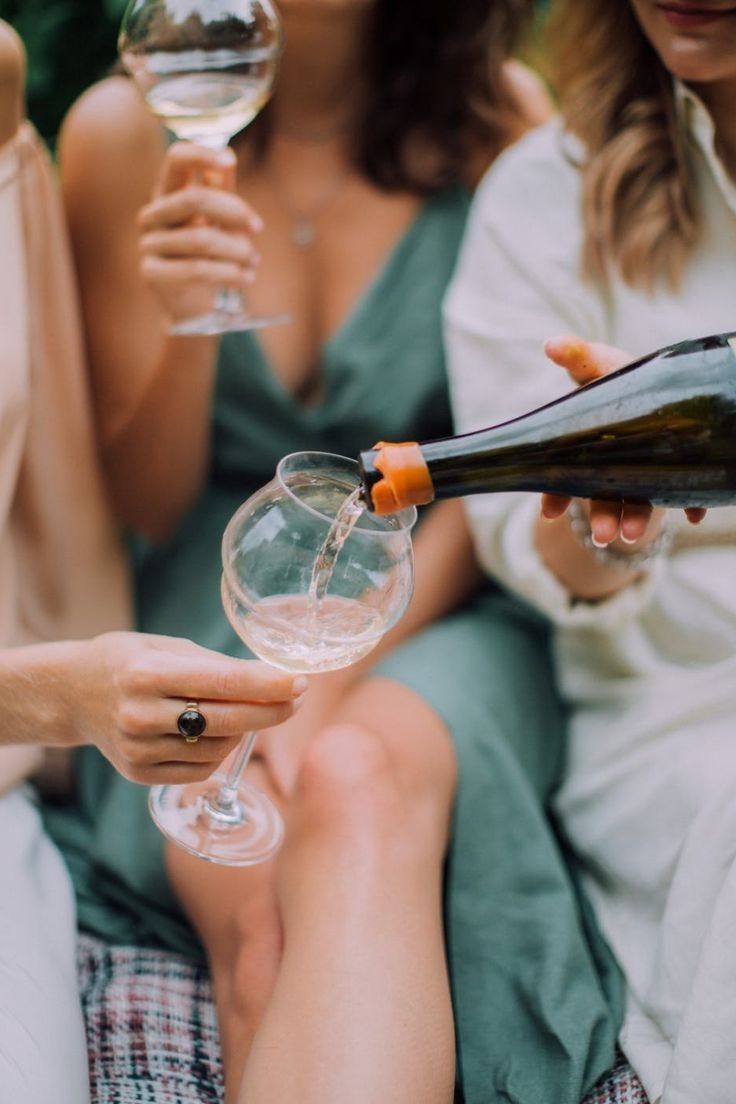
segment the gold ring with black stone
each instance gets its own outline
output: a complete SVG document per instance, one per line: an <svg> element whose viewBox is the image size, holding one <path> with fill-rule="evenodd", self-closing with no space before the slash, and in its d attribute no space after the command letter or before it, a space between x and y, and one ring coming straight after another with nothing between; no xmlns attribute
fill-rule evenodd
<svg viewBox="0 0 736 1104"><path fill-rule="evenodd" d="M199 708L199 703L195 701L188 701L177 719L177 729L187 743L196 743L207 727L206 718Z"/></svg>

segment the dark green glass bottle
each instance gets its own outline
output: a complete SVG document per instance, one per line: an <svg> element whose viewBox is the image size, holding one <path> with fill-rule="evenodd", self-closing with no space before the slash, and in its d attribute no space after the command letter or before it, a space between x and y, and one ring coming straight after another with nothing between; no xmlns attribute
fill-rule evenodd
<svg viewBox="0 0 736 1104"><path fill-rule="evenodd" d="M518 491L548 492L575 497L643 502L672 507L711 507L736 503L736 332L685 341L659 350L523 416L474 433L421 443L381 444L359 455L365 500L371 510L382 513L443 498L479 493Z"/></svg>

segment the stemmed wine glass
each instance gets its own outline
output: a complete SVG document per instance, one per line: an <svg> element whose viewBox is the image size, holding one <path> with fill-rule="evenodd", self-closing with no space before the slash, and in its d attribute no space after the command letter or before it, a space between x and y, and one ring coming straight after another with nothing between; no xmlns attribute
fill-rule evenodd
<svg viewBox="0 0 736 1104"><path fill-rule="evenodd" d="M145 99L149 108L177 137L217 150L225 149L230 139L254 119L271 95L282 45L281 23L270 0L131 0L123 18L118 44L121 59ZM173 323L169 332L180 335L211 334L245 330L288 321L288 315L255 317L247 311L242 295L234 289L220 289L210 312Z"/></svg>
<svg viewBox="0 0 736 1104"><path fill-rule="evenodd" d="M347 666L369 653L405 611L413 589L413 559L410 533L417 516L414 507L380 518L362 509L358 465L351 459L324 453L295 453L280 461L274 479L239 507L226 528L222 544L222 600L230 624L255 655L275 666L294 673L325 672ZM189 852L220 864L244 866L263 861L276 853L283 835L282 818L270 800L242 778L257 734L248 733L231 759L229 770L203 782L154 787L149 802L153 818L165 835Z"/></svg>

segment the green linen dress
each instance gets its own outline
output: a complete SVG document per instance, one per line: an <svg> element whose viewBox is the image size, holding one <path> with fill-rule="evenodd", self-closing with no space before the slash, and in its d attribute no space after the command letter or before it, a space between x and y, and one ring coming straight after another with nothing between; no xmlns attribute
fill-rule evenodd
<svg viewBox="0 0 736 1104"><path fill-rule="evenodd" d="M468 607L420 635L380 664L381 674L400 679L426 698L446 721L456 741L461 782L446 878L448 950L458 1029L459 1071L467 1104L515 1101L525 1104L577 1104L585 1089L612 1063L616 1024L616 975L593 931L586 934L580 908L543 808L559 770L561 719L548 661L545 629L534 616L491 588ZM319 406L302 407L274 376L253 333L223 338L214 404L211 473L199 501L168 542L135 549L138 628L148 632L182 636L232 655L248 654L225 620L219 594L221 534L238 504L270 479L281 456L304 448L354 455L378 439L423 439L451 432L439 307L454 266L469 206L467 191L456 186L427 201L345 323L322 349L323 390ZM180 912L164 874L163 839L148 816L146 789L124 781L94 749L79 753L77 804L48 812L48 826L67 857L77 889L80 926L112 942L158 946L200 956L202 951Z"/></svg>

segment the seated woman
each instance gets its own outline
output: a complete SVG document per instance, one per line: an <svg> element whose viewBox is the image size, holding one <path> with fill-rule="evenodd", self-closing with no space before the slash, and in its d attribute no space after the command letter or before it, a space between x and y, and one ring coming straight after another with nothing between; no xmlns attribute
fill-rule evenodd
<svg viewBox="0 0 736 1104"><path fill-rule="evenodd" d="M81 1104L88 1099L86 1045L77 992L75 961L75 915L72 890L61 856L44 833L32 790L18 784L41 764L43 745L60 750L92 743L127 777L143 781L203 777L231 750L245 723L278 721L292 713L293 679L261 665L218 656L191 643L118 631L129 621L124 565L96 467L71 269L60 209L52 188L48 163L29 125L21 122L24 63L22 48L13 31L0 20L0 401L0 698L3 707L0 734L0 1002L0 1097L25 1104ZM177 718L189 697L204 701L211 737L189 745L177 733Z"/></svg>
<svg viewBox="0 0 736 1104"><path fill-rule="evenodd" d="M736 669L736 510L715 509L693 530L681 514L666 517L673 541L668 555L659 536L666 516L632 505L578 504L593 530L579 538L564 501L545 501L543 519L534 498L512 495L467 501L479 551L487 567L553 620L559 681L572 713L567 775L555 802L582 865L598 918L627 977L627 1003L621 1043L653 1102L689 1104L732 1100L736 1065L732 1042L736 1020L733 986L736 828L734 820ZM540 129L498 162L480 189L466 247L447 306L451 368L461 431L508 418L554 398L569 385L540 358L543 337L569 330L637 355L685 338L733 330L736 289L736 143L732 109L736 90L736 16L732 8L673 7L646 0L600 0L594 5L558 0L557 56L565 124ZM565 338L548 343L548 353L581 383L629 358L616 350Z"/></svg>
<svg viewBox="0 0 736 1104"><path fill-rule="evenodd" d="M474 182L499 150L549 113L548 101L533 76L507 58L526 3L469 0L448 4L339 1L279 4L287 35L277 90L268 111L236 141L230 157L166 140L130 83L118 77L95 88L74 107L61 136L61 168L84 302L102 449L120 517L150 540L137 549L137 623L149 631L192 635L203 644L243 654L219 604L220 540L229 516L249 493L269 480L281 455L305 447L354 455L381 435L432 437L450 431L439 309L457 254ZM313 679L297 724L270 741L260 772L286 807L289 838L279 861L248 869L218 868L165 845L145 810L145 794L115 779L99 756L84 755L78 768L82 814L72 812L55 827L77 871L82 923L108 939L197 949L180 917L182 908L203 942L215 981L229 1101L241 1091L249 1101L448 1101L454 1082L453 1026L442 927L442 877L457 766L461 775L456 847L450 862L450 952L467 1101L529 1088L529 1099L573 1104L612 1058L612 1025L580 930L572 894L540 808L558 764L559 718L550 688L544 640L524 615L491 593L455 617L420 633L464 600L477 581L461 509L450 503L428 514L416 536L417 587L413 605L394 635L359 668ZM293 324L222 339L168 337L166 325L221 285L245 288L254 314L288 311Z"/></svg>

